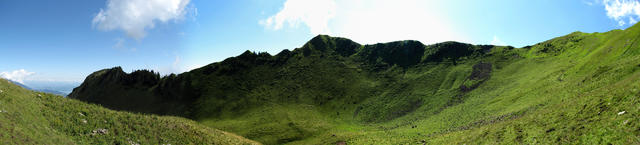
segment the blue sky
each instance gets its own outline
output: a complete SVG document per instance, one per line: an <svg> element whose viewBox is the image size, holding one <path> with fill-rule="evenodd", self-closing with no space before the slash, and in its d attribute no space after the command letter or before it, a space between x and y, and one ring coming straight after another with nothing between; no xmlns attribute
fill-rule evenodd
<svg viewBox="0 0 640 145"><path fill-rule="evenodd" d="M80 82L89 74L100 69L121 66L127 71L139 69L153 69L163 74L179 73L230 57L238 55L246 50L275 53L285 49L294 49L318 34L346 37L363 44L409 39L418 40L426 44L451 40L477 44L498 44L522 47L577 31L588 32L603 32L615 29L624 29L634 24L640 13L640 2L632 0L537 0L533 1L505 0L474 1L460 0L425 1L415 0L320 0L239 0L235 1L211 0L102 0L65 0L61 1L21 0L1 0L0 8L0 76L24 83L31 81Z"/></svg>

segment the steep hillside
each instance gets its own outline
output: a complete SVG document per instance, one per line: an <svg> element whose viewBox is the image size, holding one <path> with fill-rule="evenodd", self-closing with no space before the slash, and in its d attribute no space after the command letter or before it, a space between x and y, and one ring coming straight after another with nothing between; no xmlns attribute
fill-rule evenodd
<svg viewBox="0 0 640 145"><path fill-rule="evenodd" d="M92 105L55 95L31 91L15 85L4 79L0 79L0 144L259 144L233 134L206 127L186 119L175 117L165 117L153 115L145 115L108 110L97 105Z"/></svg>
<svg viewBox="0 0 640 145"><path fill-rule="evenodd" d="M446 42L430 45L424 45L417 41L400 41L367 45L361 45L348 39L319 35L294 51L285 50L273 56L267 53L249 52L184 73L161 78L156 74L146 71L127 74L116 68L99 71L89 76L82 85L74 90L70 97L89 102L102 104L110 108L150 113L179 115L193 119L205 125L235 133L266 144L304 144L351 143L359 144L460 143L536 143L549 144L566 143L627 144L640 143L639 105L640 53L639 41L640 25L623 30L615 30L604 33L585 33L577 32L523 48L504 46L474 45L455 42Z"/></svg>
<svg viewBox="0 0 640 145"><path fill-rule="evenodd" d="M193 102L193 100L184 96L192 97L190 87L188 81L182 81L185 79L176 79L174 75L166 77L161 80L158 74L152 71L142 70L135 71L130 74L125 73L119 66L114 68L101 70L89 75L81 85L73 90L68 96L74 98L94 103L100 104L108 108L119 110L124 110L136 112L183 116L187 109L183 106L189 102ZM79 95L81 94L92 94L90 95Z"/></svg>

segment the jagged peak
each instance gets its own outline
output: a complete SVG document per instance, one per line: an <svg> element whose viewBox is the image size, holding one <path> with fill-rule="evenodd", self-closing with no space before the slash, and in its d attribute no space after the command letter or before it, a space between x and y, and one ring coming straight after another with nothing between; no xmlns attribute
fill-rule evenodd
<svg viewBox="0 0 640 145"><path fill-rule="evenodd" d="M116 73L120 74L120 73L124 74L125 73L121 67L120 66L116 66L116 67L109 68L107 69L103 69L95 72L91 74L86 78L88 79L94 77L98 77L104 75Z"/></svg>
<svg viewBox="0 0 640 145"><path fill-rule="evenodd" d="M385 42L381 42L373 44L368 44L364 46L379 45L392 45L390 44L396 45L400 44L403 45L410 44L414 44L425 45L419 41L415 40L399 40L397 41Z"/></svg>
<svg viewBox="0 0 640 145"><path fill-rule="evenodd" d="M442 42L429 45L427 46L440 47L470 47L475 45L467 43L466 43L455 41L446 41Z"/></svg>
<svg viewBox="0 0 640 145"><path fill-rule="evenodd" d="M132 71L131 73L127 73L123 71L123 69L119 66L117 66L112 68L100 70L93 73L88 76L87 77L84 82L99 81L103 81L120 82L128 84L136 83L141 82L144 84L152 84L160 80L160 76L158 72L151 70L144 69Z"/></svg>
<svg viewBox="0 0 640 145"><path fill-rule="evenodd" d="M246 59L253 59L261 57L266 57L264 58L272 57L270 56L272 55L267 52L258 52L247 50L246 51L239 55L233 58Z"/></svg>
<svg viewBox="0 0 640 145"><path fill-rule="evenodd" d="M293 52L287 49L285 49L283 50L274 56L278 57L289 57L292 53Z"/></svg>
<svg viewBox="0 0 640 145"><path fill-rule="evenodd" d="M361 45L349 39L340 37L333 37L326 35L318 35L313 38L306 43L302 47L293 51L299 51L301 50L304 56L308 56L315 52L318 53L334 53L338 54L342 56L349 56L356 53L356 49L360 47Z"/></svg>

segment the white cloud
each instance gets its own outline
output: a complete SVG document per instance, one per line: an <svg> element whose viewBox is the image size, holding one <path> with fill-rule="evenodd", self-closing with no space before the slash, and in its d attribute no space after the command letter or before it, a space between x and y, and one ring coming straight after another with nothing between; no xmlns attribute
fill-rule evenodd
<svg viewBox="0 0 640 145"><path fill-rule="evenodd" d="M171 62L171 64L166 64L154 67L151 67L162 75L167 75L172 74L170 73L179 74L188 71L192 69L191 66L186 66L183 62L180 56L176 55L175 56L174 61Z"/></svg>
<svg viewBox="0 0 640 145"><path fill-rule="evenodd" d="M600 2L604 0L582 0L583 3L589 6L593 6L600 3Z"/></svg>
<svg viewBox="0 0 640 145"><path fill-rule="evenodd" d="M99 13L94 17L92 22L94 26L103 31L120 30L126 32L126 35L135 39L140 39L146 36L146 29L150 29L154 28L156 22L160 22L165 23L171 20L182 20L187 12L185 9L190 0L108 0L107 5L105 9L101 9Z"/></svg>
<svg viewBox="0 0 640 145"><path fill-rule="evenodd" d="M135 51L138 49L134 47L130 47L130 44L128 44L126 39L124 38L116 38L115 40L114 38L115 44L111 47L118 50L127 51Z"/></svg>
<svg viewBox="0 0 640 145"><path fill-rule="evenodd" d="M124 48L124 44L126 40L122 38L117 38L115 39L116 43L113 47L113 48L120 49Z"/></svg>
<svg viewBox="0 0 640 145"><path fill-rule="evenodd" d="M328 26L328 21L335 17L336 5L335 0L288 0L284 3L284 7L276 14L266 19L259 21L259 23L266 27L271 29L278 30L283 27L284 23L288 23L292 27L297 27L301 22L308 26L312 34L329 34L331 33Z"/></svg>
<svg viewBox="0 0 640 145"><path fill-rule="evenodd" d="M264 27L276 30L282 29L285 22L294 27L302 23L309 27L312 34L329 34L334 36L345 37L353 40L357 42L367 44L411 39L420 41L427 44L445 41L457 41L468 42L466 38L455 31L451 26L447 17L441 15L439 3L434 1L410 0L396 0L392 1L384 0L342 0L338 1L330 0L325 0L309 2L302 0L287 0L282 10L276 14L260 22Z"/></svg>
<svg viewBox="0 0 640 145"><path fill-rule="evenodd" d="M30 72L23 69L18 69L20 70L16 70L9 72L2 72L0 73L0 77L7 79L24 84L24 80L29 77L36 73L32 72Z"/></svg>
<svg viewBox="0 0 640 145"><path fill-rule="evenodd" d="M493 39L490 44L492 45L496 45L503 46L507 45L506 43L500 40L497 36L493 36Z"/></svg>
<svg viewBox="0 0 640 145"><path fill-rule="evenodd" d="M613 19L618 22L619 26L625 26L623 25L628 24L632 25L636 23L635 18L640 16L640 3L636 0L602 0L603 3L607 12L607 16L612 19ZM624 20L629 19L628 23Z"/></svg>
<svg viewBox="0 0 640 145"><path fill-rule="evenodd" d="M179 56L176 56L174 62L172 63L173 67L178 67L178 63L179 65L181 61Z"/></svg>
<svg viewBox="0 0 640 145"><path fill-rule="evenodd" d="M455 41L468 42L464 36L455 31L447 16L442 15L445 10L441 9L441 4L436 1L408 0L396 0L392 1L384 0L352 0L350 1L340 1L337 14L341 17L337 17L334 26L337 36L350 38L357 42L368 44L373 43L394 41L401 40L418 40L424 43L428 44L446 41Z"/></svg>
<svg viewBox="0 0 640 145"><path fill-rule="evenodd" d="M633 24L637 23L637 19L636 21L633 17L629 17L629 24Z"/></svg>
<svg viewBox="0 0 640 145"><path fill-rule="evenodd" d="M587 1L583 1L584 4L591 6L593 5L593 2Z"/></svg>

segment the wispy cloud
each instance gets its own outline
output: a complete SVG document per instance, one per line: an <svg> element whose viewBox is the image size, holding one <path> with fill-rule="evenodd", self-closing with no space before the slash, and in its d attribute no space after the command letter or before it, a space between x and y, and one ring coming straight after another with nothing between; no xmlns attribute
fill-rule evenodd
<svg viewBox="0 0 640 145"><path fill-rule="evenodd" d="M159 22L165 23L174 20L179 20L184 19L185 14L189 11L185 9L190 0L108 0L106 8L100 10L98 14L93 18L92 23L97 29L105 31L117 30L121 30L125 32L127 36L136 39L140 39L146 36L146 29L150 29L154 28L156 23Z"/></svg>
<svg viewBox="0 0 640 145"><path fill-rule="evenodd" d="M156 69L153 69L157 71L162 75L168 75L172 73L177 74L181 73L194 69L190 67L192 66L186 66L181 57L177 55L176 54L171 64L167 64L156 67L153 67Z"/></svg>
<svg viewBox="0 0 640 145"><path fill-rule="evenodd" d="M637 20L632 17L629 17L629 21L627 21L631 24L633 24L637 23Z"/></svg>
<svg viewBox="0 0 640 145"><path fill-rule="evenodd" d="M134 47L129 47L129 45L127 45L127 40L124 38L118 38L114 39L115 43L112 47L112 48L125 51L135 51L138 50Z"/></svg>
<svg viewBox="0 0 640 145"><path fill-rule="evenodd" d="M0 73L0 77L7 79L24 84L24 80L29 77L36 73L32 72L31 72L24 70L26 69L18 69L20 70L16 70L9 72L2 72Z"/></svg>
<svg viewBox="0 0 640 145"><path fill-rule="evenodd" d="M178 67L179 63L180 65L181 60L179 56L176 56L174 62L172 64L173 67Z"/></svg>
<svg viewBox="0 0 640 145"><path fill-rule="evenodd" d="M384 0L320 0L316 1L300 0L287 0L281 10L275 14L258 22L269 29L277 30L285 28L285 23L294 28L301 24L303 24L309 27L311 34L328 34L342 37L346 37L361 43L375 43L409 39L418 40L424 43L432 43L446 41L466 41L467 39L459 33L455 32L447 17L441 15L440 2L432 1L410 0L396 0L392 1Z"/></svg>
<svg viewBox="0 0 640 145"><path fill-rule="evenodd" d="M124 44L126 40L122 38L117 38L115 39L116 43L117 44L114 44L113 48L119 49L124 48Z"/></svg>
<svg viewBox="0 0 640 145"><path fill-rule="evenodd" d="M632 25L638 22L634 19L640 16L640 3L636 0L603 0L602 2L604 5L607 12L608 17L617 21L619 26L623 26L627 24ZM629 21L624 21L627 20Z"/></svg>
<svg viewBox="0 0 640 145"><path fill-rule="evenodd" d="M596 2L597 1L591 0L582 0L583 3L589 6L593 6Z"/></svg>
<svg viewBox="0 0 640 145"><path fill-rule="evenodd" d="M501 40L496 36L494 34L493 39L490 43L492 45L497 45L502 46L507 45L506 43Z"/></svg>
<svg viewBox="0 0 640 145"><path fill-rule="evenodd" d="M330 34L331 32L328 25L329 20L335 17L336 9L336 2L333 0L288 0L284 3L284 7L276 14L266 19L259 21L259 23L266 27L271 29L278 30L282 28L285 23L287 23L292 27L298 27L299 23L303 23L308 26L312 34Z"/></svg>

